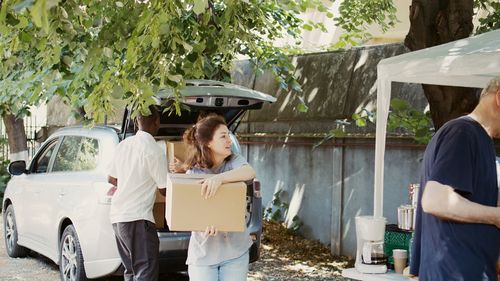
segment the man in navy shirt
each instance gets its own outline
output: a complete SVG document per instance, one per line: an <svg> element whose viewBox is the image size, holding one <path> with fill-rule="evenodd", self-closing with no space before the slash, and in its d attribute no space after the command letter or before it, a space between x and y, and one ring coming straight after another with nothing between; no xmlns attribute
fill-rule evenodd
<svg viewBox="0 0 500 281"><path fill-rule="evenodd" d="M471 114L449 121L435 134L425 151L421 182L423 189L419 196L410 270L411 274L418 275L420 281L435 280L497 280L495 266L500 253L500 209L497 205L498 192L494 139L500 137L500 76L491 81L481 94L479 104Z"/></svg>

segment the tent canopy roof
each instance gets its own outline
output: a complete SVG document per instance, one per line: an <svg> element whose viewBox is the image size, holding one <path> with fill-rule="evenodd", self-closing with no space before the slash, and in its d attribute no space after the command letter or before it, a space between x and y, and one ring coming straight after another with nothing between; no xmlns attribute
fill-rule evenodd
<svg viewBox="0 0 500 281"><path fill-rule="evenodd" d="M500 76L500 30L495 30L490 32L440 45L435 47L424 49L389 58L380 61L378 68L379 79L388 79L392 81L402 82L431 84L483 88L489 80L496 76Z"/></svg>
<svg viewBox="0 0 500 281"><path fill-rule="evenodd" d="M400 82L455 86L484 88L493 77L500 76L500 29L490 32L425 49L381 60L377 68L377 109L374 187L374 216L381 216L383 208L383 180L385 145L386 130L391 92L391 82Z"/></svg>

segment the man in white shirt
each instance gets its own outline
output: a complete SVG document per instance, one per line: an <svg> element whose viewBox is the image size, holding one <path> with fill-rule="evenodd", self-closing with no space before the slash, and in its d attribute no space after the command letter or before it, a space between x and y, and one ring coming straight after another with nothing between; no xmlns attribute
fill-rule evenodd
<svg viewBox="0 0 500 281"><path fill-rule="evenodd" d="M167 162L165 154L157 144L153 136L157 134L160 124L160 115L154 108L150 107L151 115L145 116L140 114L137 118L139 130L135 136L127 138L118 145L109 172L108 181L118 188L112 198L110 213L110 218L115 234L119 253L125 270L124 275L124 281L148 281L157 280L159 267L159 242L152 212L157 187L163 195L167 184Z"/></svg>

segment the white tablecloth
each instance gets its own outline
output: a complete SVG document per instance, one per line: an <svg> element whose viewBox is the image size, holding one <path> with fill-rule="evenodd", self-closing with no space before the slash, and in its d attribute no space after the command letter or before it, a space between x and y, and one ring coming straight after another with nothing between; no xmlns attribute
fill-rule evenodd
<svg viewBox="0 0 500 281"><path fill-rule="evenodd" d="M350 268L342 271L342 276L348 278L357 280L370 281L413 281L418 279L407 278L401 274L396 273L393 271L388 271L387 273L383 274L364 274L359 272L354 268Z"/></svg>

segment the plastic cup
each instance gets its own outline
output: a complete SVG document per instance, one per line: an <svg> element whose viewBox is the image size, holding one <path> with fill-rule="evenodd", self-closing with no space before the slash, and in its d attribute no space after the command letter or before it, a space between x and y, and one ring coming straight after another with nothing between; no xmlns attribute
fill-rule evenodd
<svg viewBox="0 0 500 281"><path fill-rule="evenodd" d="M393 252L393 258L394 262L395 272L398 273L402 274L405 267L406 267L407 259L408 255L407 250L401 249L394 249Z"/></svg>

